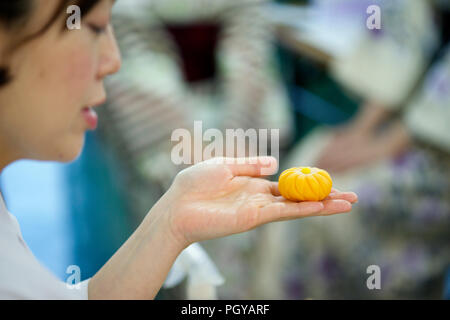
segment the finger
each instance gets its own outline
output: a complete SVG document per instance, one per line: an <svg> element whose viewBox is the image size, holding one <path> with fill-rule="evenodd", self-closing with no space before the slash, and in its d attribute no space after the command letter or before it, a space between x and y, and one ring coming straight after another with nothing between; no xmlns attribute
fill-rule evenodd
<svg viewBox="0 0 450 320"><path fill-rule="evenodd" d="M345 200L351 203L354 203L358 201L358 196L353 192L333 192L335 193L331 193L323 200Z"/></svg>
<svg viewBox="0 0 450 320"><path fill-rule="evenodd" d="M277 197L280 196L281 196L281 194L278 187L278 182L270 182L270 191L272 195Z"/></svg>
<svg viewBox="0 0 450 320"><path fill-rule="evenodd" d="M294 219L306 217L315 215L319 215L325 208L323 203L319 202L297 202L299 203L284 200L284 201L275 202L268 205L264 207L259 210L259 215L258 224L263 224L275 221L290 219Z"/></svg>
<svg viewBox="0 0 450 320"><path fill-rule="evenodd" d="M276 158L269 156L265 156L261 157L237 158L218 158L210 159L221 162L227 165L233 176L250 176L255 177L275 174L278 170L278 163Z"/></svg>
<svg viewBox="0 0 450 320"><path fill-rule="evenodd" d="M339 199L335 200L326 200L322 201L324 208L320 213L320 215L330 215L339 213L343 213L351 211L352 207L351 203L345 200Z"/></svg>
<svg viewBox="0 0 450 320"><path fill-rule="evenodd" d="M323 200L345 200L351 203L355 203L358 201L358 197L356 193L352 192L342 192L337 189L333 188L332 187L330 194ZM271 191L272 195L277 197L281 196L281 195L278 188L278 183L276 182L271 182L270 189L270 193Z"/></svg>

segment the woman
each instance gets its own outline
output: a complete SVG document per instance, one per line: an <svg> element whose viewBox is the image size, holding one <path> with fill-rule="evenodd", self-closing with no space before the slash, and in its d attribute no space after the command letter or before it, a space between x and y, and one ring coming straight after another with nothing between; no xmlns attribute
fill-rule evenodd
<svg viewBox="0 0 450 320"><path fill-rule="evenodd" d="M328 199L321 202L292 203L282 198L275 183L259 178L264 167L264 173L273 174L277 169L276 159L269 157L259 157L256 162L249 158L243 163L222 159L215 159L195 165L179 173L169 189L148 213L138 228L97 274L82 283L79 289L69 289L39 264L23 241L17 222L7 211L0 197L0 298L52 299L115 299L119 298L150 299L155 297L178 254L191 243L246 231L268 222L311 216L331 214L350 211L357 197L354 193L342 193L334 190ZM31 159L67 162L75 159L82 149L85 131L96 128L98 118L91 107L101 105L106 99L103 84L104 77L120 69L120 57L110 24L111 0L81 0L77 1L55 0L0 0L0 171L9 164L20 159ZM82 29L73 30L66 29L67 7L76 3L82 11Z"/></svg>

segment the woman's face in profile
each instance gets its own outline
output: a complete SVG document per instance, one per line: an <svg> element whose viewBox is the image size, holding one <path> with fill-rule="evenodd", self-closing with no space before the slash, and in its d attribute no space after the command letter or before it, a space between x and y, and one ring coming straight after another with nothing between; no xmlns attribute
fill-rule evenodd
<svg viewBox="0 0 450 320"><path fill-rule="evenodd" d="M78 156L83 146L85 131L95 127L95 117L86 116L86 108L101 104L106 98L103 81L107 75L117 72L120 67L120 55L109 23L113 1L109 0L102 0L84 16L81 11L81 29L60 31L62 26L71 14L66 14L66 7L49 29L35 38L22 44L8 56L8 47L41 29L49 22L61 1L33 0L34 6L30 15L25 24L15 29L7 29L0 26L0 66L8 66L12 79L7 85L0 87L0 150L8 155L11 160L28 159L63 161L71 161Z"/></svg>

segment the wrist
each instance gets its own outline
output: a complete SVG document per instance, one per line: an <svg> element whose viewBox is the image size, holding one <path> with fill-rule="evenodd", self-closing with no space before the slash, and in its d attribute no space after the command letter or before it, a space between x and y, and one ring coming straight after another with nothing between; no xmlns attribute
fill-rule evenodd
<svg viewBox="0 0 450 320"><path fill-rule="evenodd" d="M150 235L156 232L164 236L165 240L172 250L181 251L183 250L191 244L186 238L182 232L177 226L175 222L178 200L174 199L170 195L171 189L169 189L152 208L148 213L141 225L138 227L142 230L141 232L145 234Z"/></svg>

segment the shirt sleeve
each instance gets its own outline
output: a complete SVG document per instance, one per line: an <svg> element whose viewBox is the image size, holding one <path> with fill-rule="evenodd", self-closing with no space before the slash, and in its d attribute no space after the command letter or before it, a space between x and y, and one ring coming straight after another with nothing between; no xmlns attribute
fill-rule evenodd
<svg viewBox="0 0 450 320"><path fill-rule="evenodd" d="M84 300L88 299L88 289L89 279L83 281L72 285L58 278L37 259L23 239L17 219L6 210L3 205L3 211L0 204L0 299L13 300Z"/></svg>

